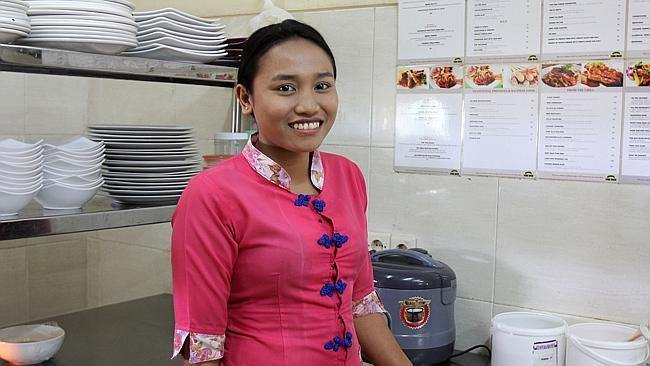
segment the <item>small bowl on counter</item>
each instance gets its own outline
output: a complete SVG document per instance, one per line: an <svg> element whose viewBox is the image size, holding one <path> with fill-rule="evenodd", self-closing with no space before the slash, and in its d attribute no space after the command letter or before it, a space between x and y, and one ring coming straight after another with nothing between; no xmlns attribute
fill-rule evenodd
<svg viewBox="0 0 650 366"><path fill-rule="evenodd" d="M30 365L43 362L53 357L59 350L63 343L65 336L65 332L62 328L52 325L35 324L37 325L22 325L5 328L0 330L0 358L17 365Z"/></svg>

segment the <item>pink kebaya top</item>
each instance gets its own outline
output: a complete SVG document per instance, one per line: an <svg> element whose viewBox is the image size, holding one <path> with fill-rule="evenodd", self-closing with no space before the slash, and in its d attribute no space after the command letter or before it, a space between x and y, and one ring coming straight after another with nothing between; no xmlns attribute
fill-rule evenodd
<svg viewBox="0 0 650 366"><path fill-rule="evenodd" d="M263 154L249 141L243 153L201 173L191 181L180 200L172 219L172 263L175 321L174 356L178 354L184 342L189 338L191 363L221 359L222 366L263 365L267 366L298 365L361 365L359 345L356 338L353 318L385 311L374 289L372 270L367 248L367 226L365 213L367 200L364 178L356 165L345 158L332 154L313 152L311 162L311 181L321 192L316 196L297 195L290 191L290 177L279 165Z"/></svg>

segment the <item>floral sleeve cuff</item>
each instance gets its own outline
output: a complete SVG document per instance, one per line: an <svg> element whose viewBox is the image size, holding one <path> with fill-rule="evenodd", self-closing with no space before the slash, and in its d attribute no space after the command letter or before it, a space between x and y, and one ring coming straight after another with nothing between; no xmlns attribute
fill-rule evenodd
<svg viewBox="0 0 650 366"><path fill-rule="evenodd" d="M375 313L387 313L376 291L373 291L368 295L361 299L353 302L352 310L353 318L358 318L367 315Z"/></svg>
<svg viewBox="0 0 650 366"><path fill-rule="evenodd" d="M174 336L174 346L172 358L176 357L180 353L186 339L189 335L190 347L189 362L191 364L216 360L223 358L224 350L225 335L213 335L190 332L177 329Z"/></svg>

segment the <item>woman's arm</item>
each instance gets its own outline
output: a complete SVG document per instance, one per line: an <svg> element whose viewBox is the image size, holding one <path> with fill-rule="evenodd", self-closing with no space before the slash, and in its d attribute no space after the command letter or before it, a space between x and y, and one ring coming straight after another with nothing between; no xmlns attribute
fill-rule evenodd
<svg viewBox="0 0 650 366"><path fill-rule="evenodd" d="M357 337L362 350L368 359L376 366L413 366L401 349L388 327L384 315L380 313L374 313L354 319Z"/></svg>

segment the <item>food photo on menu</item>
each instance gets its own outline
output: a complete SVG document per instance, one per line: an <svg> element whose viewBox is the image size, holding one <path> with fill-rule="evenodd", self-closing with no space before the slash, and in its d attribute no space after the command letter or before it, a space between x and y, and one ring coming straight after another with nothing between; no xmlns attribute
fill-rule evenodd
<svg viewBox="0 0 650 366"><path fill-rule="evenodd" d="M518 87L533 87L539 85L539 69L537 65L523 64L518 64L514 65L509 65L503 69L505 75L504 80L508 81L509 86L517 88Z"/></svg>
<svg viewBox="0 0 650 366"><path fill-rule="evenodd" d="M576 87L580 80L581 64L571 63L564 64L542 64L542 81L544 85L553 88L567 88Z"/></svg>
<svg viewBox="0 0 650 366"><path fill-rule="evenodd" d="M410 67L402 67L398 68L396 84L399 89L428 89L428 78L428 67L408 66Z"/></svg>
<svg viewBox="0 0 650 366"><path fill-rule="evenodd" d="M639 61L634 64L629 66L626 71L626 74L629 80L634 83L630 86L646 87L650 87L650 61Z"/></svg>
<svg viewBox="0 0 650 366"><path fill-rule="evenodd" d="M582 85L591 88L595 88L603 86L606 87L623 87L623 72L611 66L604 62L591 62L584 65L581 75L581 79Z"/></svg>
<svg viewBox="0 0 650 366"><path fill-rule="evenodd" d="M437 88L442 89L453 89L462 88L463 84L463 80L462 67L456 66L432 66L430 75L431 79L430 84L435 90Z"/></svg>
<svg viewBox="0 0 650 366"><path fill-rule="evenodd" d="M465 70L465 88L472 89L486 89L503 88L503 73L501 67L497 65L474 65L470 66L467 66Z"/></svg>

